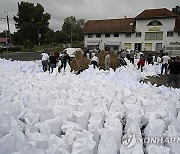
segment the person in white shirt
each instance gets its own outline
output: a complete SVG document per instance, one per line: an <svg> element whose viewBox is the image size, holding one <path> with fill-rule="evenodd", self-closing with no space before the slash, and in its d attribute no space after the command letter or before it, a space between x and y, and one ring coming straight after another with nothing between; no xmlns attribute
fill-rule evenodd
<svg viewBox="0 0 180 154"><path fill-rule="evenodd" d="M167 74L167 69L169 62L171 59L168 55L168 53L164 53L166 54L162 57L162 62L161 73L162 76L163 72L165 68L165 74Z"/></svg>
<svg viewBox="0 0 180 154"><path fill-rule="evenodd" d="M99 62L99 57L98 59L97 54L95 54L91 60L91 64L93 64L94 70L97 66L98 68Z"/></svg>
<svg viewBox="0 0 180 154"><path fill-rule="evenodd" d="M41 62L42 60L43 70L45 73L47 70L48 63L49 57L50 56L46 53L42 53L41 56L42 54Z"/></svg>
<svg viewBox="0 0 180 154"><path fill-rule="evenodd" d="M108 54L107 56L106 54L105 61L105 70L109 70L110 66L110 54Z"/></svg>
<svg viewBox="0 0 180 154"><path fill-rule="evenodd" d="M162 61L160 56L158 56L157 59L157 65L161 64L161 60Z"/></svg>

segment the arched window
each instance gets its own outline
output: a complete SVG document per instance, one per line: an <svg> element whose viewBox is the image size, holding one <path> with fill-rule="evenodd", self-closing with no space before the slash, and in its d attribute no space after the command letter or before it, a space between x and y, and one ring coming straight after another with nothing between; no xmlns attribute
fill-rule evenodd
<svg viewBox="0 0 180 154"><path fill-rule="evenodd" d="M155 20L150 22L149 22L147 26L159 26L163 24L159 21Z"/></svg>

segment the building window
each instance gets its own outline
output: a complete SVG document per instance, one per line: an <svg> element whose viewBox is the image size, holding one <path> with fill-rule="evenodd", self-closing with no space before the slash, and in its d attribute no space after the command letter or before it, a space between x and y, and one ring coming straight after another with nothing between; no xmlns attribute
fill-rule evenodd
<svg viewBox="0 0 180 154"><path fill-rule="evenodd" d="M88 38L92 38L92 34L88 34Z"/></svg>
<svg viewBox="0 0 180 154"><path fill-rule="evenodd" d="M180 32L178 32L178 36L180 36Z"/></svg>
<svg viewBox="0 0 180 154"><path fill-rule="evenodd" d="M173 37L173 31L168 31L167 33L167 37Z"/></svg>
<svg viewBox="0 0 180 154"><path fill-rule="evenodd" d="M125 33L125 37L131 37L131 33Z"/></svg>
<svg viewBox="0 0 180 154"><path fill-rule="evenodd" d="M145 45L144 50L147 51L152 51L152 43L145 43Z"/></svg>
<svg viewBox="0 0 180 154"><path fill-rule="evenodd" d="M119 33L114 33L114 37L119 37Z"/></svg>
<svg viewBox="0 0 180 154"><path fill-rule="evenodd" d="M149 22L147 26L159 26L163 24L159 21L155 20L153 21L150 22L150 24Z"/></svg>
<svg viewBox="0 0 180 154"><path fill-rule="evenodd" d="M131 49L131 43L124 43L124 49L129 50Z"/></svg>
<svg viewBox="0 0 180 154"><path fill-rule="evenodd" d="M141 37L141 32L136 32L136 37Z"/></svg>
<svg viewBox="0 0 180 154"><path fill-rule="evenodd" d="M145 32L145 40L163 40L163 32Z"/></svg>
<svg viewBox="0 0 180 154"><path fill-rule="evenodd" d="M99 33L97 33L96 36L96 38L101 38L101 34Z"/></svg>
<svg viewBox="0 0 180 154"><path fill-rule="evenodd" d="M110 37L110 33L105 33L105 37Z"/></svg>

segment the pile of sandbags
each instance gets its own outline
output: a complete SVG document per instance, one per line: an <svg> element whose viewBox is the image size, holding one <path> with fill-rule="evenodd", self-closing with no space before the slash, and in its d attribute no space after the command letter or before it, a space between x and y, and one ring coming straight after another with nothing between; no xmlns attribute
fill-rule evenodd
<svg viewBox="0 0 180 154"><path fill-rule="evenodd" d="M114 69L112 70L116 70L116 69L119 65L118 55L116 53L107 51L102 51L98 53L99 62L99 66L101 69L105 69L105 59L106 55L110 54L110 68Z"/></svg>
<svg viewBox="0 0 180 154"><path fill-rule="evenodd" d="M81 51L77 51L74 58L72 60L70 64L71 70L72 71L76 71L83 70L87 69L90 63L89 59L83 56L83 53Z"/></svg>

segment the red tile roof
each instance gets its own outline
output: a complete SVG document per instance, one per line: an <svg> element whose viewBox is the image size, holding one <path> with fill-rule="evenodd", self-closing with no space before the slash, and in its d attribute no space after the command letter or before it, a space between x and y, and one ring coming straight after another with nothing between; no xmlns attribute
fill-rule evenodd
<svg viewBox="0 0 180 154"><path fill-rule="evenodd" d="M6 38L1 38L0 36L0 43L6 43Z"/></svg>
<svg viewBox="0 0 180 154"><path fill-rule="evenodd" d="M166 18L173 17L177 17L177 14L176 14L169 10L165 8L161 8L159 9L153 9L145 10L134 18L136 19L140 19L153 18Z"/></svg>
<svg viewBox="0 0 180 154"><path fill-rule="evenodd" d="M122 19L115 19L99 20L90 20L86 22L84 27L83 31L85 34L90 33L104 33L121 32L134 32L135 30L135 22L134 18L124 18Z"/></svg>

